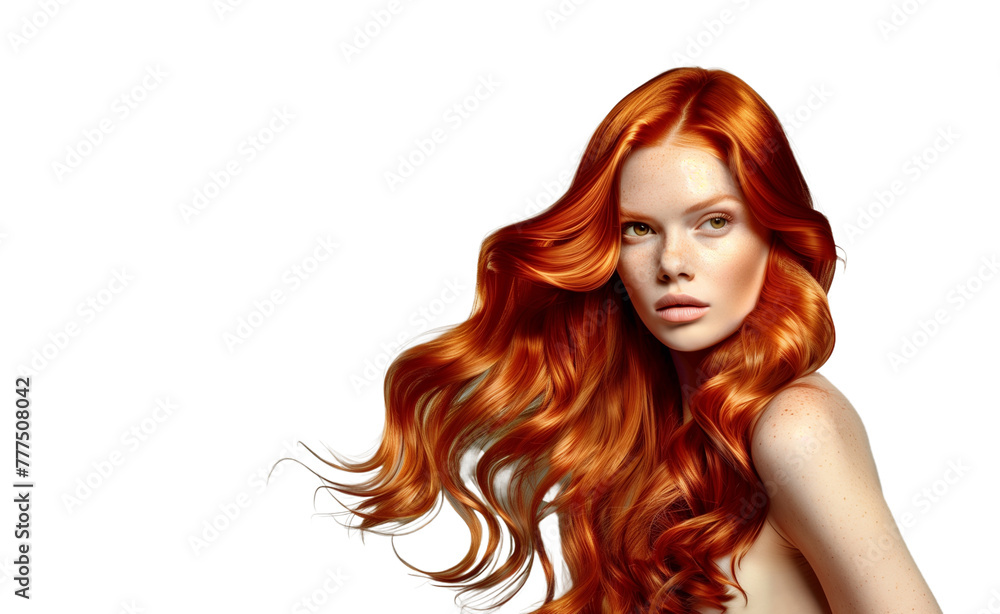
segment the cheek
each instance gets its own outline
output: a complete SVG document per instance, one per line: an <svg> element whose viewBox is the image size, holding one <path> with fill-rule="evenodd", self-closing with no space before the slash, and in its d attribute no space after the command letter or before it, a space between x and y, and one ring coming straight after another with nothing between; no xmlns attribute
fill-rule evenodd
<svg viewBox="0 0 1000 614"><path fill-rule="evenodd" d="M623 250L620 254L616 270L623 282L631 288L637 288L655 278L656 272L655 253L648 249L642 249L646 246L632 246L627 251Z"/></svg>
<svg viewBox="0 0 1000 614"><path fill-rule="evenodd" d="M619 265L617 273L622 285L624 289L624 293L628 296L630 300L635 300L635 294L634 283L627 270Z"/></svg>
<svg viewBox="0 0 1000 614"><path fill-rule="evenodd" d="M748 258L745 250L739 257L735 258L728 270L727 283L733 294L733 299L740 302L740 308L748 310L754 306L758 298L763 280L764 269L766 264L766 251L762 256L759 245L755 245L747 249L753 256Z"/></svg>
<svg viewBox="0 0 1000 614"><path fill-rule="evenodd" d="M639 276L637 267L638 263L634 257L629 257L623 254L619 259L616 270L618 275L630 296L634 293Z"/></svg>

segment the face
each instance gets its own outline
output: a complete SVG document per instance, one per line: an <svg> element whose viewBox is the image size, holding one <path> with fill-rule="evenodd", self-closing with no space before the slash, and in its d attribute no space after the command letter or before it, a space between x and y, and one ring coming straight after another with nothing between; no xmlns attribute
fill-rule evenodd
<svg viewBox="0 0 1000 614"><path fill-rule="evenodd" d="M674 351L691 352L707 349L733 334L756 305L762 286L772 233L753 218L725 163L704 150L673 145L668 141L633 151L626 160L621 173L619 193L622 229L621 247L617 271L641 320L654 336ZM684 294L679 300L684 306L660 308L669 295Z"/></svg>

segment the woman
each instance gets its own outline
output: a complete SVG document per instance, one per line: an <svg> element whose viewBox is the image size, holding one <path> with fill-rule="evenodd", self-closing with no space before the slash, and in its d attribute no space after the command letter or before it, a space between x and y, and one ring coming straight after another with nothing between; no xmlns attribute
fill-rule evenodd
<svg viewBox="0 0 1000 614"><path fill-rule="evenodd" d="M386 428L379 448L367 462L324 463L353 473L377 472L359 485L327 481L327 489L360 497L353 511L362 530L413 523L433 511L442 493L467 524L472 538L467 555L451 569L423 574L470 591L503 589L495 604L503 604L522 586L536 555L548 580L545 602L536 613L715 612L941 612L900 536L883 497L863 425L847 399L817 371L834 349L834 328L826 298L837 259L829 221L812 207L810 194L774 112L748 85L725 71L678 67L649 80L618 103L594 133L567 193L543 213L493 233L482 243L474 308L468 320L401 354L386 375ZM562 552L571 585L557 599L552 565L538 523L552 511L558 514ZM500 557L501 539L509 534L510 553Z"/></svg>

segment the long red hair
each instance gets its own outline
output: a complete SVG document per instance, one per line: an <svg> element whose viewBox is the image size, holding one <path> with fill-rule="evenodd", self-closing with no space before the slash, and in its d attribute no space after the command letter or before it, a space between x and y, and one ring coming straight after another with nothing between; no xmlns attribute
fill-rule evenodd
<svg viewBox="0 0 1000 614"><path fill-rule="evenodd" d="M429 516L443 495L468 526L472 538L466 555L448 570L420 571L436 581L461 587L463 591L499 590L494 605L504 604L521 588L537 555L546 577L547 594L537 614L688 612L699 607L723 608L728 584L743 592L715 563L716 558L733 555L732 573L763 527L767 510L766 490L752 464L748 442L757 417L778 391L821 366L833 351L835 335L827 299L837 259L830 223L812 205L810 193L774 112L746 83L725 71L678 67L656 76L627 95L597 127L567 192L548 209L527 220L498 229L484 240L479 257L475 300L470 317L431 340L404 350L388 368L384 389L387 421L379 447L368 461L322 462L341 471L374 474L358 485L325 480L322 488L360 498L351 510L362 531L405 526ZM718 344L700 366L700 382L690 399L691 421L683 424L678 379L668 349L647 331L629 302L616 272L621 238L617 189L622 165L631 151L654 144L668 134L675 144L702 147L727 164L753 215L774 233L759 302L735 333ZM556 599L554 570L538 525L552 511L558 514L562 552L572 585ZM462 475L463 455L482 452L472 475ZM498 552L505 537L511 545L506 559Z"/></svg>

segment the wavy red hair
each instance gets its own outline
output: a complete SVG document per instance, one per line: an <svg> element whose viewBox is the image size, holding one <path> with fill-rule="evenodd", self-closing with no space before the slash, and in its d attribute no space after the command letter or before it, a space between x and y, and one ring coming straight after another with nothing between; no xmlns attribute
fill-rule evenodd
<svg viewBox="0 0 1000 614"><path fill-rule="evenodd" d="M714 560L732 554L731 574L763 528L768 500L748 452L751 432L763 408L782 389L821 366L833 351L835 335L827 299L837 259L830 223L812 205L810 193L774 112L746 83L725 71L677 67L649 80L620 101L596 129L567 192L541 214L489 234L479 255L475 302L470 317L431 340L404 350L388 368L384 389L387 422L378 448L367 461L322 462L341 471L374 474L358 485L325 480L322 488L360 498L352 510L362 531L405 526L428 517L444 496L468 526L471 538L467 554L450 569L420 572L468 591L500 590L493 604L505 604L523 584L537 555L548 583L544 602L534 614L689 612L698 607L724 608L729 580ZM693 420L683 424L678 379L668 350L645 329L631 305L616 272L621 239L617 182L629 153L668 138L678 145L702 147L726 163L752 214L774 233L759 302L735 333L718 344L700 366L700 382L689 400ZM572 584L556 599L554 571L538 525L552 511L558 514L563 558ZM463 456L481 451L472 476L462 475ZM499 556L505 535L510 543L509 557Z"/></svg>

